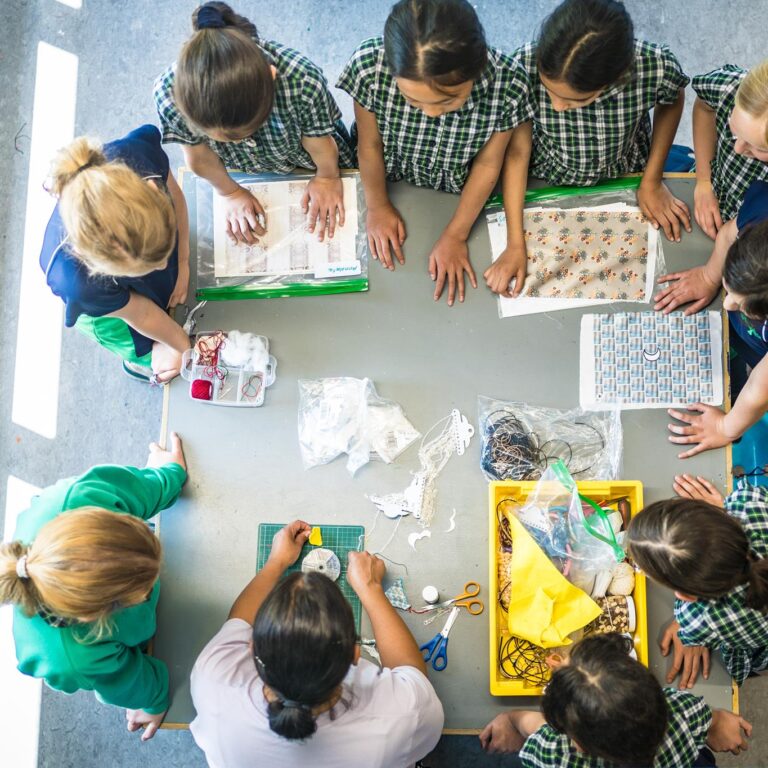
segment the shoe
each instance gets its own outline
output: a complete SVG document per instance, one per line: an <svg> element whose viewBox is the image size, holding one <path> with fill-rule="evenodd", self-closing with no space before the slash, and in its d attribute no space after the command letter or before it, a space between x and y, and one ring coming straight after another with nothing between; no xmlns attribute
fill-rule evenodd
<svg viewBox="0 0 768 768"><path fill-rule="evenodd" d="M149 383L153 374L152 369L149 367L126 361L122 361L122 366L123 372L130 377L136 380Z"/></svg>

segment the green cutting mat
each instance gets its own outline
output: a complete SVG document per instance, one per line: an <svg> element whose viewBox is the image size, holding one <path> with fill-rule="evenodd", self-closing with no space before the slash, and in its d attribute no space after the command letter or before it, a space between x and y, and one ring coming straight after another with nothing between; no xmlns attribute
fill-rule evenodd
<svg viewBox="0 0 768 768"><path fill-rule="evenodd" d="M322 547L332 550L339 558L341 566L341 575L336 582L352 608L358 633L360 632L361 618L361 604L358 597L347 581L346 575L347 565L347 556L349 551L360 551L364 535L364 526L328 526L320 525L323 543ZM257 572L263 567L269 556L273 539L277 533L285 524L263 523L259 525L258 536ZM316 548L305 542L299 557L294 565L287 569L286 573L300 571L302 561L309 551Z"/></svg>

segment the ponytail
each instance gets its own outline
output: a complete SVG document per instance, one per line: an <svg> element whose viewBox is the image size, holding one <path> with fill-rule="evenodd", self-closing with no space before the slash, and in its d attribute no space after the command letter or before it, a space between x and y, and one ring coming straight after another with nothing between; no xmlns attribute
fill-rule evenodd
<svg viewBox="0 0 768 768"><path fill-rule="evenodd" d="M33 614L38 607L39 601L32 581L28 573L27 564L29 547L18 540L6 543L0 543L0 604L9 604L18 605L28 615Z"/></svg>
<svg viewBox="0 0 768 768"><path fill-rule="evenodd" d="M768 145L768 58L751 69L742 80L736 93L735 102L736 106L754 118L765 119L764 136Z"/></svg>
<svg viewBox="0 0 768 768"><path fill-rule="evenodd" d="M71 251L92 273L114 276L140 276L165 267L176 241L176 217L173 205L167 194L151 184L122 162L107 160L100 143L87 137L79 137L56 154L51 165L47 189L59 199L59 209Z"/></svg>
<svg viewBox="0 0 768 768"><path fill-rule="evenodd" d="M747 565L748 593L746 602L749 607L764 613L768 612L768 558L761 558L751 557Z"/></svg>
<svg viewBox="0 0 768 768"><path fill-rule="evenodd" d="M312 712L312 707L298 702L278 698L268 703L268 717L270 729L278 735L289 740L303 740L312 736L317 728L316 718Z"/></svg>
<svg viewBox="0 0 768 768"><path fill-rule="evenodd" d="M242 138L244 129L252 132L265 122L271 111L274 99L274 80L269 60L258 44L258 33L255 25L223 2L208 2L198 7L192 14L193 34L183 47L177 63L173 91L176 104L188 121L205 133L211 132L220 133L235 140Z"/></svg>

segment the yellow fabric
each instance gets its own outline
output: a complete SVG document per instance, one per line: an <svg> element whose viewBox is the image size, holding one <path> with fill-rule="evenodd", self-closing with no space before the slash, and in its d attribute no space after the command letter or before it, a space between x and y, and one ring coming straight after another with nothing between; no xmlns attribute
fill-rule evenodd
<svg viewBox="0 0 768 768"><path fill-rule="evenodd" d="M309 543L314 546L322 546L323 542L322 538L321 529L318 527L313 527L309 539Z"/></svg>
<svg viewBox="0 0 768 768"><path fill-rule="evenodd" d="M508 514L513 545L510 571L511 593L508 614L509 632L543 648L552 648L570 644L569 634L585 626L601 614L601 609L587 594L569 582L557 569L527 531L514 514Z"/></svg>

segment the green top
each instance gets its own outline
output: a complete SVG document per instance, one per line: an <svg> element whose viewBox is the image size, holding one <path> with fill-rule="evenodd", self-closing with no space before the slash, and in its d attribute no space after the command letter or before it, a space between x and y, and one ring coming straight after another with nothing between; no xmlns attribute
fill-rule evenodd
<svg viewBox="0 0 768 768"><path fill-rule="evenodd" d="M91 624L54 625L54 621L39 614L29 618L18 606L14 611L13 631L19 670L24 674L44 679L50 687L69 693L82 689L93 690L102 702L132 709L142 709L151 714L163 713L169 706L169 686L167 669L162 662L146 655L141 648L155 635L156 625L155 611L159 595L159 581L146 602L113 613L111 632L100 641L89 643L82 642L92 628ZM62 480L43 491L19 517L14 539L30 544L45 524L62 513L87 506L94 506L147 520L176 501L186 477L184 469L176 463L157 469L143 469L107 465L95 467L79 478Z"/></svg>

